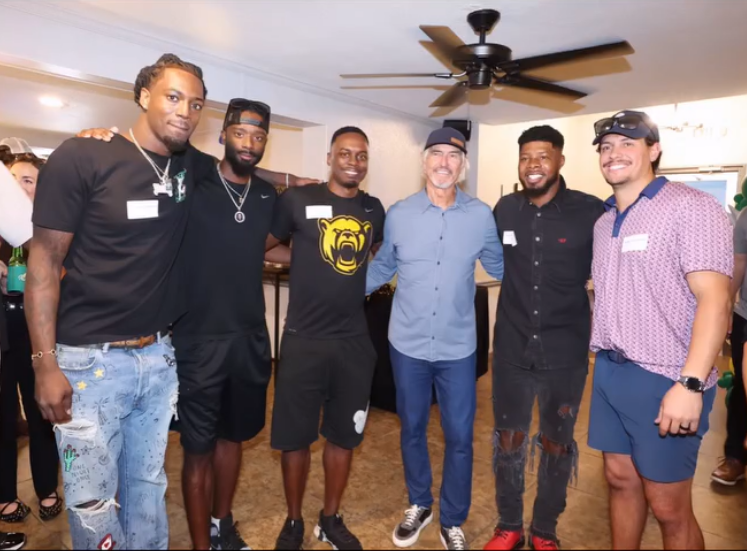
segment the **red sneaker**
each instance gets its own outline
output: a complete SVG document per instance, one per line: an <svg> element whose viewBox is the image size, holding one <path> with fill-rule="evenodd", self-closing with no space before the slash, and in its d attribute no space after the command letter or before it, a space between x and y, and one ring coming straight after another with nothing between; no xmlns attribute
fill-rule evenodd
<svg viewBox="0 0 747 551"><path fill-rule="evenodd" d="M535 550L549 551L554 550L558 550L560 549L558 540L547 539L532 535L530 542L530 547Z"/></svg>
<svg viewBox="0 0 747 551"><path fill-rule="evenodd" d="M510 531L496 528L492 539L485 545L484 550L489 551L502 551L522 549L525 544L525 539L523 530Z"/></svg>

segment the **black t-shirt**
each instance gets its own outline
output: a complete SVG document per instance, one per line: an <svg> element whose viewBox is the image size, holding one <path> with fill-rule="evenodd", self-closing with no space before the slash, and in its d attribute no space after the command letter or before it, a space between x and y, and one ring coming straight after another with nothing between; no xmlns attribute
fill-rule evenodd
<svg viewBox="0 0 747 551"><path fill-rule="evenodd" d="M235 217L237 210L220 179L214 162L210 157L211 171L197 183L184 242L179 259L180 268L187 277L187 313L174 326L174 338L216 338L253 332L265 326L265 304L262 278L266 240L270 230L277 194L272 184L253 176L242 210L246 217L244 223L237 223ZM228 185L234 190L233 197L237 201L245 189L244 185L233 184L229 180Z"/></svg>
<svg viewBox="0 0 747 551"><path fill-rule="evenodd" d="M342 198L329 191L326 183L290 189L281 195L277 205L271 234L282 241L292 237L289 304L285 329L288 333L313 338L342 338L367 334L367 325L364 312L366 272L371 245L382 241L385 212L380 201L361 191L353 198Z"/></svg>
<svg viewBox="0 0 747 551"><path fill-rule="evenodd" d="M173 270L186 228L188 211L194 188L196 150L190 146L186 151L172 156L169 171L174 180L172 196L164 194L155 195L153 184L159 181L155 171L133 143L116 134L110 143L84 138L71 138L56 149L40 172L34 205L33 222L37 226L74 234L64 265L66 273L61 282L57 327L57 341L64 344L79 345L116 341L150 335L167 327L182 314L184 306L182 282L177 270ZM168 159L151 152L146 152L161 169L165 169Z"/></svg>

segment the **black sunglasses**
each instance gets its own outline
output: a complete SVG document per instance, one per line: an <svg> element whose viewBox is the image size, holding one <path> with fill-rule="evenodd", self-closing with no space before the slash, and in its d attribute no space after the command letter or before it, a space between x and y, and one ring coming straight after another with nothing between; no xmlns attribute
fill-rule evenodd
<svg viewBox="0 0 747 551"><path fill-rule="evenodd" d="M616 126L619 128L629 130L635 130L642 126L651 134L652 132L652 124L642 116L630 114L619 117L610 117L599 120L594 124L594 128L596 136L599 136Z"/></svg>
<svg viewBox="0 0 747 551"><path fill-rule="evenodd" d="M267 104L259 101L251 100L239 99L237 100L232 100L229 104L229 109L251 110L255 109L263 111L268 115L271 111L271 107Z"/></svg>

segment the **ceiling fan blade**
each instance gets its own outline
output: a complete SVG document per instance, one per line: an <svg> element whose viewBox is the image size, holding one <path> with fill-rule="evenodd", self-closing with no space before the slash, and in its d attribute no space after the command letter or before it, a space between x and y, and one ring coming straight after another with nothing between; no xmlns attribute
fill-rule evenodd
<svg viewBox="0 0 747 551"><path fill-rule="evenodd" d="M379 74L343 74L339 76L342 78L384 78L407 77L426 77L447 78L451 78L451 73L381 73Z"/></svg>
<svg viewBox="0 0 747 551"><path fill-rule="evenodd" d="M433 26L421 25L420 28L435 44L444 55L446 57L450 60L453 56L454 51L459 47L465 45L463 41L448 27L444 26Z"/></svg>
<svg viewBox="0 0 747 551"><path fill-rule="evenodd" d="M466 99L468 88L466 82L457 82L447 90L432 103L431 102L430 107L444 107L458 105Z"/></svg>
<svg viewBox="0 0 747 551"><path fill-rule="evenodd" d="M607 57L626 54L633 53L633 49L627 41L606 44L530 57L510 61L499 65L500 69L510 73L517 71L525 71L565 62L598 57Z"/></svg>
<svg viewBox="0 0 747 551"><path fill-rule="evenodd" d="M499 83L505 85L545 92L549 92L579 99L589 94L568 88L549 82L534 78L517 75L507 75L495 80Z"/></svg>

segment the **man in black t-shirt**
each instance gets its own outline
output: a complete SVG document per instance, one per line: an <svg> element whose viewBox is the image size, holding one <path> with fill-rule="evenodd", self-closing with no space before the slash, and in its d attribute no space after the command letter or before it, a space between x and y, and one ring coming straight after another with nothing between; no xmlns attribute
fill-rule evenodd
<svg viewBox="0 0 747 551"><path fill-rule="evenodd" d="M195 206L192 210L180 255L181 269L189 272L187 287L187 313L173 327L180 389L178 408L179 428L184 451L183 488L185 506L195 549L248 549L234 524L231 507L241 465L242 443L255 437L264 428L267 387L272 373L269 338L265 320L265 307L262 277L266 240L270 230L277 194L273 186L256 176L255 169L263 155L270 126L270 107L260 102L234 98L228 106L221 140L225 143L225 157L219 164L213 163L207 175L198 182L195 191ZM207 480L216 480L212 502L206 487Z"/></svg>
<svg viewBox="0 0 747 551"><path fill-rule="evenodd" d="M184 234L193 187L196 151L187 143L200 118L206 95L201 69L168 53L139 73L135 86L135 100L143 111L127 137L115 136L111 143L75 138L66 141L52 154L40 174L33 213L34 235L30 248L25 303L32 344L39 406L45 418L55 424L73 546L77 549L168 549L168 522L165 500L167 482L164 465L169 425L177 402L177 374L168 329L184 310L183 292L178 271L173 269Z"/></svg>
<svg viewBox="0 0 747 551"><path fill-rule="evenodd" d="M310 465L310 445L318 439L320 410L325 406L321 433L327 440L324 456L325 473L327 477L324 507L314 534L337 549L361 549L360 543L346 528L339 513L340 502L349 473L353 449L360 444L366 421L376 354L369 337L364 311L366 268L371 248L382 241L385 212L380 201L357 189L368 170L368 139L360 128L344 127L334 133L328 160L331 170L329 182L286 191L279 199L268 247L292 237L289 306L276 377L271 439L272 448L283 451L282 468L289 515L277 540L276 549L301 549L304 536L302 500Z"/></svg>

